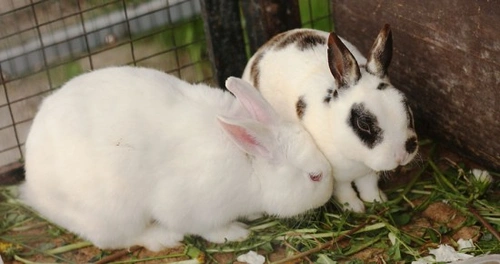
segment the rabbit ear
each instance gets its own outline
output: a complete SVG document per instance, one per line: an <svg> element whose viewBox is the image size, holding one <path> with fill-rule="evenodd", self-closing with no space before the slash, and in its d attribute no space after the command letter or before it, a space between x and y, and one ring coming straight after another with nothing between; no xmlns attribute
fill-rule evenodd
<svg viewBox="0 0 500 264"><path fill-rule="evenodd" d="M334 77L337 82L337 86L340 88L346 88L354 85L359 80L361 76L359 67L356 60L352 54L336 34L332 32L329 36L328 41L328 61L330 70Z"/></svg>
<svg viewBox="0 0 500 264"><path fill-rule="evenodd" d="M272 107L254 87L249 83L239 78L233 77L229 77L226 81L226 88L234 94L234 95L243 106L251 115L254 119L265 124L275 124L278 118L278 115Z"/></svg>
<svg viewBox="0 0 500 264"><path fill-rule="evenodd" d="M235 144L243 151L254 156L260 156L268 159L272 159L272 153L270 152L268 147L270 142L272 142L270 131L262 124L251 120L243 120L236 118L231 118L219 116L217 118L223 129Z"/></svg>
<svg viewBox="0 0 500 264"><path fill-rule="evenodd" d="M391 61L392 57L393 44L392 41L392 33L389 24L385 24L379 33L370 51L368 60L367 65L367 71L381 78L385 77L387 74L387 70Z"/></svg>

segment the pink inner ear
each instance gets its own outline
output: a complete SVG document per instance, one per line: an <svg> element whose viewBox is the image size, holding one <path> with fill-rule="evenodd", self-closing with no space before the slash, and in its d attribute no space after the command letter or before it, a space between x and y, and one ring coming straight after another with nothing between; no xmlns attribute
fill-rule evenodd
<svg viewBox="0 0 500 264"><path fill-rule="evenodd" d="M233 124L219 117L219 121L222 127L229 136L234 143L243 151L251 155L264 157L268 159L272 158L272 156L268 149L265 147L261 141L262 139L257 136L252 134L252 130L249 130L249 128L242 124Z"/></svg>
<svg viewBox="0 0 500 264"><path fill-rule="evenodd" d="M232 135L234 139L246 145L259 145L259 142L251 135L247 133L247 132L244 128L234 125L223 122L220 123L223 125L227 132L228 132Z"/></svg>

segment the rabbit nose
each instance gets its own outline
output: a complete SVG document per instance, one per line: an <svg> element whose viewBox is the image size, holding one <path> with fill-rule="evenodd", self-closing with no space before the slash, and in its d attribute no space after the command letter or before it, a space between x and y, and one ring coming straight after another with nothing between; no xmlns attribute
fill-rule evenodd
<svg viewBox="0 0 500 264"><path fill-rule="evenodd" d="M407 162L408 164L409 153L405 151L403 151L395 153L395 160L398 165L406 165Z"/></svg>
<svg viewBox="0 0 500 264"><path fill-rule="evenodd" d="M416 137L415 136L411 136L413 137L408 138L406 142L405 143L405 149L408 153L412 153L416 151L418 146L418 142Z"/></svg>

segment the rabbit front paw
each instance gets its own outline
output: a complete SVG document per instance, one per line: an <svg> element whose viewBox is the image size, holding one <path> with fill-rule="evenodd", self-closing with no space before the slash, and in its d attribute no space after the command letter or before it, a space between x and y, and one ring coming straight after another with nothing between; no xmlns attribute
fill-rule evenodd
<svg viewBox="0 0 500 264"><path fill-rule="evenodd" d="M335 191L334 193L337 200L343 207L344 210L362 213L366 210L362 200L358 198L357 194L352 187L350 182L337 182L335 186Z"/></svg>
<svg viewBox="0 0 500 264"><path fill-rule="evenodd" d="M355 184L358 190L360 198L364 201L369 202L383 202L387 201L387 197L382 190L378 189L378 181L379 177L374 172L365 176L359 178L355 180Z"/></svg>
<svg viewBox="0 0 500 264"><path fill-rule="evenodd" d="M174 247L181 245L180 241L184 240L183 239L183 235L171 231L159 225L153 225L145 229L144 233L138 238L138 242L135 244L141 245L151 251L159 251L165 248Z"/></svg>
<svg viewBox="0 0 500 264"><path fill-rule="evenodd" d="M205 239L211 242L218 243L224 243L227 241L242 241L246 239L250 234L250 232L245 224L238 222L234 222L217 229L213 230L202 235Z"/></svg>

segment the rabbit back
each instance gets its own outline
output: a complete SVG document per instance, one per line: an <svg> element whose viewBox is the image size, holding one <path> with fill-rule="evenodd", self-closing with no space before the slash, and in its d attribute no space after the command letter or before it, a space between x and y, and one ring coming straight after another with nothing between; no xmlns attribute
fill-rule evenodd
<svg viewBox="0 0 500 264"><path fill-rule="evenodd" d="M234 155L235 147L220 137L221 131L216 124L215 113L237 111L233 95L201 85L193 86L176 78L154 70L128 67L120 67L101 70L74 78L44 101L33 123L26 145L26 182L22 187L22 199L53 221L91 240L98 246L117 248L135 244L135 237L144 232L143 228L155 220L155 214L163 201L155 200L170 192L172 200L164 202L172 214L176 216L175 208L186 206L194 208L201 207L193 192L204 186L221 186L212 193L222 192L226 187L221 179L207 177L203 178L199 175L225 175L220 166L212 166L213 162L194 163L195 161L224 160L239 161ZM178 230L190 225L185 222L179 223ZM234 164L244 173L245 164ZM169 177L164 185L161 180ZM164 188L157 192L159 184ZM195 215L186 215L187 220ZM194 182L185 186L184 182Z"/></svg>

